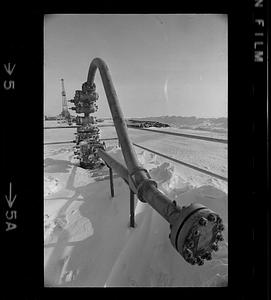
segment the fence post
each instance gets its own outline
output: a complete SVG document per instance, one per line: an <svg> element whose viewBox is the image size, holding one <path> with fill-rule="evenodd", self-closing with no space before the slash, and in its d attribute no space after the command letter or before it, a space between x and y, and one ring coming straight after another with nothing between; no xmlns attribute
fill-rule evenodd
<svg viewBox="0 0 271 300"><path fill-rule="evenodd" d="M135 195L133 191L130 188L130 227L134 228L135 227L134 212L134 195Z"/></svg>
<svg viewBox="0 0 271 300"><path fill-rule="evenodd" d="M114 191L113 178L113 174L112 169L113 168L109 167L110 179L110 183L111 197L114 197Z"/></svg>

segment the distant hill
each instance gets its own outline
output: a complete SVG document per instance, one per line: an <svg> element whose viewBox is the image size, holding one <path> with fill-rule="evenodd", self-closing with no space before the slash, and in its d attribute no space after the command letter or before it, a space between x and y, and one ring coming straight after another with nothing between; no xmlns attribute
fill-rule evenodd
<svg viewBox="0 0 271 300"><path fill-rule="evenodd" d="M198 118L194 116L190 117L174 116L161 116L157 117L153 117L135 118L132 119L141 120L155 121L168 124L173 127L181 128L198 130L202 130L218 132L227 132L228 122L228 118L224 117L216 118Z"/></svg>

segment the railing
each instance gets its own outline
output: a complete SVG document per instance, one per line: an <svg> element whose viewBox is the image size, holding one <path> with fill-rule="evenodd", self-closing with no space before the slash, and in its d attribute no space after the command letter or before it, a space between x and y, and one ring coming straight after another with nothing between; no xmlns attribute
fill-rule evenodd
<svg viewBox="0 0 271 300"><path fill-rule="evenodd" d="M220 175L206 170L193 165L185 162L168 156L153 150L147 148L142 146L135 143L133 143L133 145L142 149L148 151L157 155L165 158L179 164L183 165L187 167L195 170L199 172L203 173L212 177L214 177L224 181L228 181L229 180L225 177Z"/></svg>
<svg viewBox="0 0 271 300"><path fill-rule="evenodd" d="M171 132L158 130L141 128L128 125L127 124L127 128L130 128L138 130L142 130L169 135L179 136L187 138L203 140L212 142L223 143L227 144L229 142L225 139L223 139L208 137L195 135L187 134L176 132ZM44 129L53 129L72 128L78 128L81 126L53 126L51 127L44 127ZM96 125L99 127L111 127L115 125L105 124Z"/></svg>
<svg viewBox="0 0 271 300"><path fill-rule="evenodd" d="M168 156L164 154L145 147L141 145L135 144L137 143L131 143L135 146L142 149L155 154L157 155L165 158L176 163L180 164L197 171L207 175L224 181L228 181L228 178L227 178L223 176L204 169L200 168L196 166L172 157ZM74 141L65 141L61 142L50 142L44 143L44 145L57 144L63 144L74 143ZM106 138L104 139L100 139L104 141L109 140L118 140L118 138Z"/></svg>
<svg viewBox="0 0 271 300"><path fill-rule="evenodd" d="M140 167L138 160L129 137L127 127L114 86L113 85L110 73L108 68L104 61L99 58L95 58L90 65L87 80L88 84L93 85L96 72L99 68L100 73L119 141L126 166L123 166L107 153L99 148L98 154L105 162L109 168L110 174L110 180L111 196L114 196L112 168L118 173L128 185L130 190L130 226L135 227L134 214L134 194L136 194L139 200L150 205L155 210L170 224L171 231L170 236L171 243L188 263L202 265L205 259L211 259L211 252L216 251L218 247L217 242L223 238L221 234L223 227L222 220L219 215L200 204L193 203L187 207L179 207L176 202L171 200L157 188L157 183L151 179L150 175L146 169ZM202 233L204 236L204 244L200 240ZM212 225L203 229L206 225L208 221Z"/></svg>
<svg viewBox="0 0 271 300"><path fill-rule="evenodd" d="M49 142L43 144L45 145L60 144L64 144L75 143L75 141L73 140L69 141L65 141L55 142ZM100 140L104 141L113 140L118 140L118 138L104 138Z"/></svg>
<svg viewBox="0 0 271 300"><path fill-rule="evenodd" d="M229 142L225 139L214 138L208 137L195 135L185 134L177 132L171 132L158 130L150 129L138 128L140 127L127 126L134 129L141 130L149 131L157 133L161 133L169 135L179 136L187 138L203 140L212 142L223 143L227 144Z"/></svg>
<svg viewBox="0 0 271 300"><path fill-rule="evenodd" d="M60 129L64 128L62 129L67 128L80 128L80 126L70 125L72 126L53 126L49 127L51 126L44 127L44 129ZM100 124L96 126L100 127L111 127L114 125L104 124Z"/></svg>

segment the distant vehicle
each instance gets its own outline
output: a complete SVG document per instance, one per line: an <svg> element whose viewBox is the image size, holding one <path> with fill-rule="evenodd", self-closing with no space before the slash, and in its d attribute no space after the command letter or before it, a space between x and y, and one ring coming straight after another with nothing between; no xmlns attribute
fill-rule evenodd
<svg viewBox="0 0 271 300"><path fill-rule="evenodd" d="M126 122L127 126L134 127L144 128L153 127L171 127L167 124L162 123L155 121L151 121L139 120L135 120L129 119L131 120L126 120Z"/></svg>
<svg viewBox="0 0 271 300"><path fill-rule="evenodd" d="M57 119L57 117L51 116L45 116L45 120L48 121L58 120Z"/></svg>
<svg viewBox="0 0 271 300"><path fill-rule="evenodd" d="M98 119L95 121L100 122L104 122L104 120L102 119Z"/></svg>

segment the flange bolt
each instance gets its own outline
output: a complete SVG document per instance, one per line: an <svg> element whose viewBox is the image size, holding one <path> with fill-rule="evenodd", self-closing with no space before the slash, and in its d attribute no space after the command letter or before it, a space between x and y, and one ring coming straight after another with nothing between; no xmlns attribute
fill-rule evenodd
<svg viewBox="0 0 271 300"><path fill-rule="evenodd" d="M205 256L205 259L209 261L210 260L212 260L212 256L210 252L207 252Z"/></svg>
<svg viewBox="0 0 271 300"><path fill-rule="evenodd" d="M188 248L193 248L194 246L194 242L192 240L188 242Z"/></svg>
<svg viewBox="0 0 271 300"><path fill-rule="evenodd" d="M218 251L218 247L217 244L213 243L215 244L212 244L211 248L215 251Z"/></svg>
<svg viewBox="0 0 271 300"><path fill-rule="evenodd" d="M218 233L216 237L218 241L223 241L224 239L221 233Z"/></svg>
<svg viewBox="0 0 271 300"><path fill-rule="evenodd" d="M198 236L199 236L200 232L199 230L195 230L193 234L195 237Z"/></svg>
<svg viewBox="0 0 271 300"><path fill-rule="evenodd" d="M189 258L187 259L192 258L193 254L191 250L190 249L186 249L185 253L186 251L186 257Z"/></svg>
<svg viewBox="0 0 271 300"><path fill-rule="evenodd" d="M206 226L207 224L207 219L203 217L202 216L199 220L199 224L202 226Z"/></svg>
<svg viewBox="0 0 271 300"><path fill-rule="evenodd" d="M224 226L223 224L220 224L217 226L218 230L223 231L225 227Z"/></svg>
<svg viewBox="0 0 271 300"><path fill-rule="evenodd" d="M199 256L197 259L197 263L199 266L204 264L204 262Z"/></svg>
<svg viewBox="0 0 271 300"><path fill-rule="evenodd" d="M209 214L207 217L208 221L213 222L217 221L216 220L216 216L213 214Z"/></svg>

